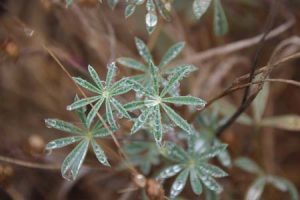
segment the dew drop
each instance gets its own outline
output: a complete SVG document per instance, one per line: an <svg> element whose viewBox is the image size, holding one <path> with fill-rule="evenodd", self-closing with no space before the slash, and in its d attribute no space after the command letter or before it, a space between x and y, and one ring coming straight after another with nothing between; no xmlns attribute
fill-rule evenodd
<svg viewBox="0 0 300 200"><path fill-rule="evenodd" d="M149 11L146 15L146 23L148 27L152 27L156 26L158 20L156 15L154 13L150 12Z"/></svg>
<svg viewBox="0 0 300 200"><path fill-rule="evenodd" d="M24 34L25 32L26 36L31 37L34 35L34 30L28 28L24 28Z"/></svg>

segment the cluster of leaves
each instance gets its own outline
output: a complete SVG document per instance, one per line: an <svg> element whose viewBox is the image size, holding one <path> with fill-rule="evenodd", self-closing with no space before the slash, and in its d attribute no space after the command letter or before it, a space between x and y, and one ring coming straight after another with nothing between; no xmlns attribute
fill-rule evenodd
<svg viewBox="0 0 300 200"><path fill-rule="evenodd" d="M164 20L169 21L171 20L171 16L172 4L173 0L126 0L125 17L126 19L135 13L136 7L141 5L146 4L146 9L145 22L147 31L150 35L154 30L158 23L158 17L157 12ZM196 19L200 19L207 10L213 1L214 7L214 29L215 35L221 36L228 32L228 24L226 16L222 5L220 0L194 0L193 5L193 12L196 18ZM119 0L106 0L111 8L114 9L119 2ZM67 7L72 4L73 0L66 0ZM102 0L99 1L102 3Z"/></svg>
<svg viewBox="0 0 300 200"><path fill-rule="evenodd" d="M171 142L167 142L162 149L162 154L168 159L177 163L163 169L157 176L157 180L163 180L174 176L178 174L176 178L171 187L170 193L170 197L174 198L179 195L184 188L186 183L189 176L190 184L194 193L198 195L202 194L203 188L202 184L207 188L212 191L216 193L220 193L222 191L222 187L213 179L213 176L217 178L227 176L227 173L221 169L213 165L208 163L208 159L215 157L226 149L227 145L221 144L208 149L203 150L202 148L200 152L196 147L195 140L190 138L188 145L188 151L184 151L181 147Z"/></svg>
<svg viewBox="0 0 300 200"><path fill-rule="evenodd" d="M245 199L250 200L256 200L260 199L263 193L266 184L270 184L279 190L283 192L288 192L290 195L290 199L294 200L298 200L299 198L297 190L293 183L288 180L284 178L268 174L265 173L264 170L253 161L248 158L244 157L241 157L236 160L235 161L235 165L241 169L247 172L255 174L257 176L253 183L250 186L247 192Z"/></svg>

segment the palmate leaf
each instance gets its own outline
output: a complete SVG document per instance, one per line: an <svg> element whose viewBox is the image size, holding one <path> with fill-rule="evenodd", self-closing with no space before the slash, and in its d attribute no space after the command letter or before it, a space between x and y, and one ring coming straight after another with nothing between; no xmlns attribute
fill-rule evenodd
<svg viewBox="0 0 300 200"><path fill-rule="evenodd" d="M221 186L212 178L208 175L204 173L198 168L196 168L197 170L198 175L200 178L203 184L209 189L216 192L217 193L221 193L223 189L222 186Z"/></svg>
<svg viewBox="0 0 300 200"><path fill-rule="evenodd" d="M153 112L153 116L154 120L152 121L154 122L153 126L153 130L154 132L153 133L155 140L157 144L160 144L162 140L162 127L161 116L160 109L159 105L156 105L154 108Z"/></svg>
<svg viewBox="0 0 300 200"><path fill-rule="evenodd" d="M172 177L179 173L183 168L180 164L176 164L178 165L174 165L163 169L156 177L157 180L161 180Z"/></svg>
<svg viewBox="0 0 300 200"><path fill-rule="evenodd" d="M145 72L147 70L145 65L140 62L135 60L131 58L126 57L122 57L117 59L117 62L126 67L141 71Z"/></svg>
<svg viewBox="0 0 300 200"><path fill-rule="evenodd" d="M254 182L255 183L252 183L247 192L246 197L245 199L248 200L259 200L263 192L264 188L266 184L266 180L265 177L261 177L257 178Z"/></svg>
<svg viewBox="0 0 300 200"><path fill-rule="evenodd" d="M207 163L203 163L199 165L198 168L203 174L207 174L207 175L218 178L228 176L228 174L224 171L218 167L215 166Z"/></svg>
<svg viewBox="0 0 300 200"><path fill-rule="evenodd" d="M131 16L135 11L136 7L134 4L130 4L126 6L124 16L125 14L125 18L127 18Z"/></svg>
<svg viewBox="0 0 300 200"><path fill-rule="evenodd" d="M154 65L152 61L148 61L150 62L149 66L150 64L150 72L152 84L153 89L155 93L155 95L158 95L159 91L159 84L158 75L159 71L157 67L155 66Z"/></svg>
<svg viewBox="0 0 300 200"><path fill-rule="evenodd" d="M48 128L52 128L62 131L74 134L81 134L81 129L68 122L63 121L58 119L46 119L45 121L46 125Z"/></svg>
<svg viewBox="0 0 300 200"><path fill-rule="evenodd" d="M87 124L87 116L85 115L86 109L86 107L82 107L75 110L75 111L84 127L85 128L89 128ZM74 101L78 101L79 99L78 95L76 93L74 100Z"/></svg>
<svg viewBox="0 0 300 200"><path fill-rule="evenodd" d="M258 174L262 174L263 173L263 169L262 169L253 161L248 158L244 157L239 157L241 158L236 159L234 164L241 169L250 173Z"/></svg>
<svg viewBox="0 0 300 200"><path fill-rule="evenodd" d="M189 157L188 156L186 152L179 146L171 142L166 142L164 145L164 149L162 150L166 150L163 153L163 155L167 157L169 159L178 162L183 162L187 161Z"/></svg>
<svg viewBox="0 0 300 200"><path fill-rule="evenodd" d="M114 62L110 63L108 67L108 71L106 76L106 80L105 84L108 89L110 86L111 86L113 77L116 75L117 68Z"/></svg>
<svg viewBox="0 0 300 200"><path fill-rule="evenodd" d="M97 114L104 100L103 96L93 107L87 116L86 122L88 127L90 127L90 126L93 121L93 120Z"/></svg>
<svg viewBox="0 0 300 200"><path fill-rule="evenodd" d="M96 93L100 93L103 91L93 85L87 81L79 77L73 77L74 82L84 88L92 92Z"/></svg>
<svg viewBox="0 0 300 200"><path fill-rule="evenodd" d="M132 111L143 108L144 106L145 108L145 104L143 100L139 100L141 101L136 101L130 102L124 105L124 108L128 111Z"/></svg>
<svg viewBox="0 0 300 200"><path fill-rule="evenodd" d="M145 124L148 119L149 115L152 113L151 109L148 108L148 109L143 110L142 112L137 119L134 120L134 123L131 129L131 134L135 133L136 132L141 128L142 128L144 124Z"/></svg>
<svg viewBox="0 0 300 200"><path fill-rule="evenodd" d="M110 101L111 103L119 113L119 115L122 115L119 117L125 117L129 119L131 119L131 117L121 103L114 98L111 98Z"/></svg>
<svg viewBox="0 0 300 200"><path fill-rule="evenodd" d="M195 169L191 169L190 172L190 183L192 187L193 192L197 195L200 195L201 194L203 189L202 190L202 185L200 181L200 177L199 179L198 174Z"/></svg>
<svg viewBox="0 0 300 200"><path fill-rule="evenodd" d="M198 20L199 19L202 17L202 16L207 10L210 5L212 0L194 0L193 5L193 10L194 14Z"/></svg>
<svg viewBox="0 0 300 200"><path fill-rule="evenodd" d="M168 64L180 54L185 45L185 43L183 42L179 42L175 44L169 48L162 58L159 65L160 68L166 66Z"/></svg>
<svg viewBox="0 0 300 200"><path fill-rule="evenodd" d="M185 120L179 115L171 108L165 104L161 104L168 117L178 126L189 134L192 134L193 132L193 131L192 127L188 124L186 120Z"/></svg>
<svg viewBox="0 0 300 200"><path fill-rule="evenodd" d="M135 43L138 50L139 55L143 58L146 63L149 63L149 61L153 61L152 56L148 48L144 42L140 39L136 37L135 38Z"/></svg>
<svg viewBox="0 0 300 200"><path fill-rule="evenodd" d="M67 110L70 111L86 106L96 101L101 99L102 97L98 95L99 96L86 97L88 98L81 99L77 101L76 101L70 105L67 106Z"/></svg>
<svg viewBox="0 0 300 200"><path fill-rule="evenodd" d="M79 169L81 166L86 155L88 149L89 141L87 140L82 140L72 151L66 158L63 163L61 169L61 173L64 178L68 180L75 180L76 176L77 177Z"/></svg>
<svg viewBox="0 0 300 200"><path fill-rule="evenodd" d="M110 164L108 162L105 154L101 147L98 145L96 141L92 140L91 142L93 149L94 152L99 162L106 166L110 166Z"/></svg>
<svg viewBox="0 0 300 200"><path fill-rule="evenodd" d="M191 96L172 96L174 97L169 97L163 98L163 102L168 103L176 104L181 105L188 105L195 106L203 108L205 105L206 103L207 102L199 98Z"/></svg>
<svg viewBox="0 0 300 200"><path fill-rule="evenodd" d="M90 75L92 78L94 82L101 91L103 90L103 85L100 78L99 77L97 73L94 68L90 65L88 65L88 70L90 74Z"/></svg>
<svg viewBox="0 0 300 200"><path fill-rule="evenodd" d="M47 144L45 148L46 150L50 150L64 147L79 141L83 139L85 137L81 136L72 136L74 137L69 137L57 139L52 141Z"/></svg>
<svg viewBox="0 0 300 200"><path fill-rule="evenodd" d="M228 31L228 24L226 16L224 10L220 1L221 0L214 0L214 31L215 35L220 36L221 36L227 33Z"/></svg>
<svg viewBox="0 0 300 200"><path fill-rule="evenodd" d="M110 102L109 101L108 99L107 101L105 101L106 112L106 116L108 123L112 129L112 131L114 131L118 129L116 122L114 118L113 113Z"/></svg>
<svg viewBox="0 0 300 200"><path fill-rule="evenodd" d="M200 155L199 159L202 160L204 160L215 157L216 156L227 148L227 145L225 144L221 144L217 146L214 146L200 154Z"/></svg>
<svg viewBox="0 0 300 200"><path fill-rule="evenodd" d="M170 21L171 19L170 12L166 7L164 2L160 0L155 0L155 5L156 3L157 9L158 9L160 14L165 20Z"/></svg>
<svg viewBox="0 0 300 200"><path fill-rule="evenodd" d="M172 199L176 197L183 189L186 184L187 178L188 178L189 170L190 169L186 169L182 171L177 177L171 187L170 195L170 199L171 197Z"/></svg>

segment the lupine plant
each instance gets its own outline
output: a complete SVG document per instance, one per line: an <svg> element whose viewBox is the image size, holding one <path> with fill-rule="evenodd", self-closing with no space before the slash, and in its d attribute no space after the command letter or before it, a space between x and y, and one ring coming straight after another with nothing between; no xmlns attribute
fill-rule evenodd
<svg viewBox="0 0 300 200"><path fill-rule="evenodd" d="M290 196L290 199L295 200L299 199L297 189L293 183L292 183L288 180L282 177L276 176L271 174L267 174L264 170L253 161L250 159L246 157L241 157L235 160L235 165L239 168L246 172L254 174L257 176L253 183L250 186L247 192L245 199L248 200L253 200L260 199L263 193L266 184L270 184L276 188L277 189L283 192L288 192Z"/></svg>

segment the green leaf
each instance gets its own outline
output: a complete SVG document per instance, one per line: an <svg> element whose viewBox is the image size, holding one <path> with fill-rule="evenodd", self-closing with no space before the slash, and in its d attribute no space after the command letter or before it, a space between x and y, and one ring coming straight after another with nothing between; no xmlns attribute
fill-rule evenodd
<svg viewBox="0 0 300 200"><path fill-rule="evenodd" d="M168 103L176 104L181 105L188 105L195 106L201 108L203 108L205 105L206 103L207 102L199 98L191 96L175 96L173 97L167 97L162 99L163 102Z"/></svg>
<svg viewBox="0 0 300 200"><path fill-rule="evenodd" d="M166 69L165 67L164 70L165 74L173 74L177 73L177 72L187 68L189 72L190 73L196 71L197 71L197 67L193 66L195 65L185 64L181 64L183 65L180 65Z"/></svg>
<svg viewBox="0 0 300 200"><path fill-rule="evenodd" d="M174 176L182 170L184 168L180 165L178 164L176 165L175 165L165 168L160 172L156 178L157 180L161 180Z"/></svg>
<svg viewBox="0 0 300 200"><path fill-rule="evenodd" d="M106 110L106 114L107 120L109 124L112 129L112 131L114 131L118 129L116 123L116 122L113 115L112 108L111 109L110 101L108 100L105 101Z"/></svg>
<svg viewBox="0 0 300 200"><path fill-rule="evenodd" d="M148 71L147 70L147 69L144 64L141 64L143 63L137 61L134 59L126 57L122 57L117 59L117 62L125 66L126 67L137 70L144 72Z"/></svg>
<svg viewBox="0 0 300 200"><path fill-rule="evenodd" d="M250 173L259 174L263 174L263 170L253 161L248 158L244 157L239 157L241 158L236 159L234 163L235 165L236 166L241 169Z"/></svg>
<svg viewBox="0 0 300 200"><path fill-rule="evenodd" d="M179 42L175 44L169 48L162 58L160 64L159 63L159 68L165 67L165 66L178 56L181 52L185 45L185 43L183 42Z"/></svg>
<svg viewBox="0 0 300 200"><path fill-rule="evenodd" d="M92 92L97 93L101 93L101 90L93 85L87 81L79 77L73 77L74 82L84 88Z"/></svg>
<svg viewBox="0 0 300 200"><path fill-rule="evenodd" d="M74 102L70 105L67 106L67 110L69 110L69 111L77 109L83 107L92 103L102 98L102 97L98 95L98 96L89 97L82 99L79 100Z"/></svg>
<svg viewBox="0 0 300 200"><path fill-rule="evenodd" d="M192 134L193 132L193 131L192 127L188 124L186 120L185 120L179 115L171 108L165 104L161 104L168 117L178 126L189 134Z"/></svg>
<svg viewBox="0 0 300 200"><path fill-rule="evenodd" d="M197 195L200 195L202 192L202 185L200 181L200 177L199 179L197 172L193 169L191 169L190 172L190 183L192 187L193 192Z"/></svg>
<svg viewBox="0 0 300 200"><path fill-rule="evenodd" d="M131 119L131 117L121 103L114 98L111 98L110 101L116 110L118 111L119 115L122 115L119 117L125 117L129 119Z"/></svg>
<svg viewBox="0 0 300 200"><path fill-rule="evenodd" d="M127 83L129 84L132 89L136 91L136 93L144 95L150 96L150 97L154 95L149 91L150 90L146 88L142 85L136 81L132 79L128 79Z"/></svg>
<svg viewBox="0 0 300 200"><path fill-rule="evenodd" d="M112 10L113 9L114 9L117 4L118 4L119 0L108 0L108 4Z"/></svg>
<svg viewBox="0 0 300 200"><path fill-rule="evenodd" d="M65 0L66 2L66 7L68 8L73 2L73 0Z"/></svg>
<svg viewBox="0 0 300 200"><path fill-rule="evenodd" d="M124 107L127 111L131 111L143 108L144 107L145 107L144 101L143 100L141 101L136 101L130 102L124 105Z"/></svg>
<svg viewBox="0 0 300 200"><path fill-rule="evenodd" d="M204 160L215 157L216 156L222 152L227 148L227 145L226 144L222 144L220 145L211 147L211 148L207 150L202 153L201 154L199 158L199 160Z"/></svg>
<svg viewBox="0 0 300 200"><path fill-rule="evenodd" d="M208 164L202 163L200 163L202 164L198 166L199 170L204 174L214 177L224 177L229 175L224 171L218 167L215 166L207 163Z"/></svg>
<svg viewBox="0 0 300 200"><path fill-rule="evenodd" d="M93 107L89 113L87 117L87 125L89 128L92 123L100 108L104 100L103 96L102 98L98 100L98 101Z"/></svg>
<svg viewBox="0 0 300 200"><path fill-rule="evenodd" d="M115 64L115 62L113 62L109 64L108 69L107 75L106 78L106 87L109 88L110 88L110 87L112 84L112 80L113 78L116 74L117 68Z"/></svg>
<svg viewBox="0 0 300 200"><path fill-rule="evenodd" d="M99 146L95 140L92 140L91 142L93 149L94 152L97 158L100 163L106 166L110 166L109 161L108 163L107 158L104 152L100 146Z"/></svg>
<svg viewBox="0 0 300 200"><path fill-rule="evenodd" d="M92 132L94 138L103 137L105 137L111 134L110 133L106 128L99 128L97 129L93 129Z"/></svg>
<svg viewBox="0 0 300 200"><path fill-rule="evenodd" d="M69 137L57 139L52 141L47 144L45 148L46 150L50 150L64 147L71 144L76 142L84 138L81 136L72 136L74 137Z"/></svg>
<svg viewBox="0 0 300 200"><path fill-rule="evenodd" d="M97 73L94 68L90 65L88 65L88 70L90 74L90 75L95 83L102 92L103 89L103 85L100 78L99 77Z"/></svg>
<svg viewBox="0 0 300 200"><path fill-rule="evenodd" d="M86 107L82 107L80 108L79 108L75 110L76 112L76 113L80 119L81 123L83 124L85 128L88 128L86 118L86 113L85 115L86 109ZM74 101L76 101L80 100L77 94L76 95L74 99Z"/></svg>
<svg viewBox="0 0 300 200"><path fill-rule="evenodd" d="M248 200L259 200L263 192L266 182L266 181L265 177L260 177L256 179L254 183L252 183L247 192L246 197L245 199Z"/></svg>
<svg viewBox="0 0 300 200"><path fill-rule="evenodd" d="M155 2L159 11L160 14L165 20L169 21L171 20L170 11L166 8L165 3L160 0L155 0Z"/></svg>
<svg viewBox="0 0 300 200"><path fill-rule="evenodd" d="M87 140L83 140L77 145L65 159L61 167L61 173L64 178L68 180L75 180L78 174L78 172L81 166L86 155L88 149L89 141Z"/></svg>
<svg viewBox="0 0 300 200"><path fill-rule="evenodd" d="M145 111L144 109L137 119L134 120L134 123L131 129L131 134L135 133L136 132L144 125L152 111L150 110L152 109L146 109Z"/></svg>
<svg viewBox="0 0 300 200"><path fill-rule="evenodd" d="M226 16L221 3L220 0L214 0L214 29L215 35L220 36L221 36L227 33L228 31L228 24Z"/></svg>
<svg viewBox="0 0 300 200"><path fill-rule="evenodd" d="M135 43L137 48L140 55L144 60L146 63L150 63L148 62L153 60L149 50L145 43L140 39L136 37L135 38Z"/></svg>
<svg viewBox="0 0 300 200"><path fill-rule="evenodd" d="M150 62L149 66L150 64L150 71L152 83L152 86L156 95L158 95L159 91L159 83L158 79L159 71L157 67L155 66L154 65L152 61L148 61Z"/></svg>
<svg viewBox="0 0 300 200"><path fill-rule="evenodd" d="M300 129L300 116L291 114L292 115L287 115L277 116L265 118L260 122L260 125L268 127L276 128L291 131L299 131Z"/></svg>
<svg viewBox="0 0 300 200"><path fill-rule="evenodd" d="M231 157L227 149L223 151L217 155L217 158L222 165L228 168L232 167L232 164ZM214 146L220 145L222 143L217 139L215 139L214 142Z"/></svg>
<svg viewBox="0 0 300 200"><path fill-rule="evenodd" d="M179 68L175 73L170 76L168 83L161 93L160 96L162 97L166 95L175 85L178 81L179 81L189 73L191 72L191 70L190 66L184 66L186 67Z"/></svg>
<svg viewBox="0 0 300 200"><path fill-rule="evenodd" d="M161 115L160 111L160 107L161 106L157 105L155 107L154 105L153 112L153 131L155 132L153 132L155 140L157 144L160 144L162 140L162 133L163 135L162 128Z"/></svg>
<svg viewBox="0 0 300 200"><path fill-rule="evenodd" d="M122 78L122 79L113 84L113 85L110 90L110 95L113 96L121 95L126 93L130 91L132 88L130 84L128 84L128 78Z"/></svg>
<svg viewBox="0 0 300 200"><path fill-rule="evenodd" d="M186 152L179 146L171 142L166 142L164 145L163 150L166 150L163 153L163 155L167 157L169 159L178 162L183 162L187 161L189 157L188 156Z"/></svg>
<svg viewBox="0 0 300 200"><path fill-rule="evenodd" d="M81 129L68 122L63 121L58 119L45 119L46 126L49 128L52 128L66 132L76 134L81 134Z"/></svg>
<svg viewBox="0 0 300 200"><path fill-rule="evenodd" d="M215 191L217 193L221 193L223 189L221 185L220 185L212 178L208 175L204 174L201 170L198 169L200 168L197 168L198 176L201 180L204 185L210 190Z"/></svg>
<svg viewBox="0 0 300 200"><path fill-rule="evenodd" d="M177 177L173 183L171 187L170 196L170 198L174 198L179 195L185 186L186 184L187 178L189 174L189 170L187 169L186 169L180 173Z"/></svg>
<svg viewBox="0 0 300 200"><path fill-rule="evenodd" d="M296 187L293 183L288 180L284 178L272 176L267 178L269 179L268 180L278 189L284 192L288 192L290 195L290 199L293 200L299 200L299 197L298 192ZM270 179L271 177L271 181Z"/></svg>
<svg viewBox="0 0 300 200"><path fill-rule="evenodd" d="M199 19L200 19L205 12L206 12L209 7L211 3L211 0L194 0L193 5L193 10L194 14L198 20Z"/></svg>
<svg viewBox="0 0 300 200"><path fill-rule="evenodd" d="M136 7L134 4L130 4L126 6L125 11L125 18L127 18L131 16L135 11Z"/></svg>

